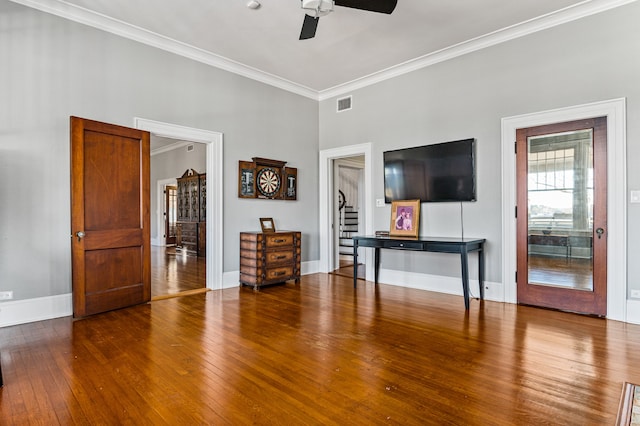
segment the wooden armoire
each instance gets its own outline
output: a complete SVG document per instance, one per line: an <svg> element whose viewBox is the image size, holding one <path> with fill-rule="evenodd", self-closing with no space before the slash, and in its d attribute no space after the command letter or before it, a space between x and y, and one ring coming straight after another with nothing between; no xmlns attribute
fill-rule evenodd
<svg viewBox="0 0 640 426"><path fill-rule="evenodd" d="M177 212L176 249L193 255L202 256L206 256L206 173L200 174L192 169L188 169L181 177L177 179Z"/></svg>

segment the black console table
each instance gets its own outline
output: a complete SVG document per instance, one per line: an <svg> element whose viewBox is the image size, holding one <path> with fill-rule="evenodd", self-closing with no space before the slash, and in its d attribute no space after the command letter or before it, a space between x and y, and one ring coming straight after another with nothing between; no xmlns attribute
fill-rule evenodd
<svg viewBox="0 0 640 426"><path fill-rule="evenodd" d="M431 252L452 253L461 254L462 281L465 309L469 310L469 293L468 252L478 251L479 268L478 266L480 300L484 300L484 288L483 284L484 276L484 247L485 239L423 237L416 238L394 237L353 236L354 288L357 287L358 247L371 247L375 249L375 256L374 260L375 270L374 276L376 285L378 281L380 260L380 248L387 249Z"/></svg>

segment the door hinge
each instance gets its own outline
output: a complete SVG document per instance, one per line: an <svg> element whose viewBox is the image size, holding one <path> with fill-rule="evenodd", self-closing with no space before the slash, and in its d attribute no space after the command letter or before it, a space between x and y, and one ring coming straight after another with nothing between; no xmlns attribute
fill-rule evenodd
<svg viewBox="0 0 640 426"><path fill-rule="evenodd" d="M517 154L517 141L515 141L514 144L514 154Z"/></svg>
<svg viewBox="0 0 640 426"><path fill-rule="evenodd" d="M517 218L517 206L515 206L515 210L514 215L515 213L515 218Z"/></svg>
<svg viewBox="0 0 640 426"><path fill-rule="evenodd" d="M517 271L515 271L515 281L517 284Z"/></svg>

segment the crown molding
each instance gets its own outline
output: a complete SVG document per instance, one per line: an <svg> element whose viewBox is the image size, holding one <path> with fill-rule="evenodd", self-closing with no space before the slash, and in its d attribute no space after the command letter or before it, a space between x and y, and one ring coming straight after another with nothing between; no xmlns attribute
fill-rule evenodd
<svg viewBox="0 0 640 426"><path fill-rule="evenodd" d="M177 142L158 148L154 149L150 151L150 155L153 156L163 153L171 151L184 147L188 145L193 144L193 142L187 141L177 141Z"/></svg>
<svg viewBox="0 0 640 426"><path fill-rule="evenodd" d="M318 101L318 92L312 89L230 59L164 36L67 2L63 0L10 0L10 1L98 29L160 49L224 70L248 78Z"/></svg>
<svg viewBox="0 0 640 426"><path fill-rule="evenodd" d="M318 92L318 99L321 101L338 96L405 74L473 52L573 21L638 1L639 0L587 0L575 5L495 31L491 33L472 39L457 44L405 62L337 86Z"/></svg>
<svg viewBox="0 0 640 426"><path fill-rule="evenodd" d="M321 101L338 96L448 60L540 31L638 1L639 0L586 0L575 5L520 23L493 32L428 54L325 90L318 91L232 60L124 22L69 3L63 0L10 0L10 1L83 24L188 58L260 82L315 100Z"/></svg>

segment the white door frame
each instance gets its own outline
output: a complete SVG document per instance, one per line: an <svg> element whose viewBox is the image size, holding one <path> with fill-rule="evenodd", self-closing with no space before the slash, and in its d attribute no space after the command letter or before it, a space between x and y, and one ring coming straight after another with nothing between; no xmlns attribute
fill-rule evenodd
<svg viewBox="0 0 640 426"><path fill-rule="evenodd" d="M222 289L223 263L223 139L223 133L186 127L169 123L160 122L136 117L134 121L134 128L148 131L153 134L159 136L202 143L206 144L207 197L206 268L206 288L214 290Z"/></svg>
<svg viewBox="0 0 640 426"><path fill-rule="evenodd" d="M503 230L502 253L503 268L502 277L505 291L504 302L517 303L517 285L515 278L517 255L516 221L514 211L516 204L516 169L514 147L516 136L516 129L604 116L607 117L607 299L607 318L626 322L627 276L627 213L626 190L627 185L626 172L626 98L611 100L505 118L502 119L502 212Z"/></svg>
<svg viewBox="0 0 640 426"><path fill-rule="evenodd" d="M319 226L320 251L319 272L328 273L335 269L334 253L335 249L332 227L334 220L334 178L333 173L334 160L342 158L364 155L364 174L365 210L364 225L365 235L373 235L373 228L372 161L372 143L359 144L320 151L319 176L319 209L320 213ZM365 280L373 275L371 262L365 262L370 255L366 249L363 261L366 265Z"/></svg>

